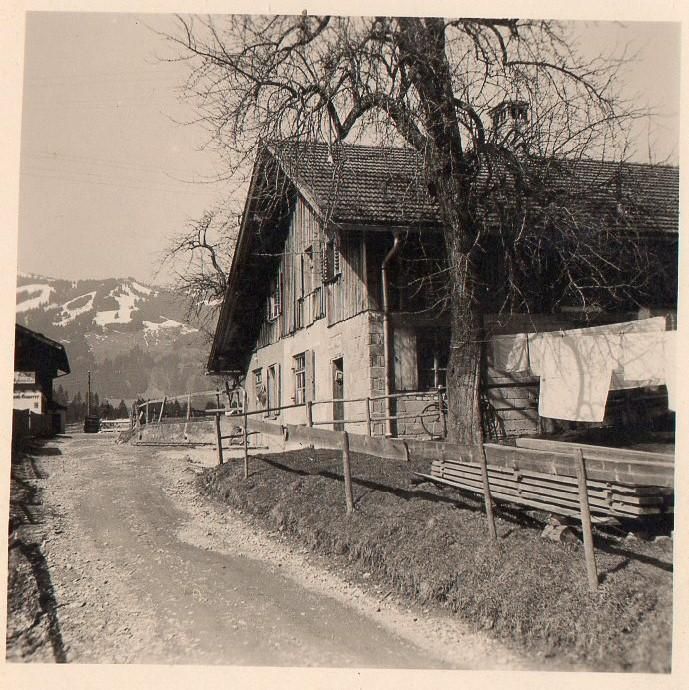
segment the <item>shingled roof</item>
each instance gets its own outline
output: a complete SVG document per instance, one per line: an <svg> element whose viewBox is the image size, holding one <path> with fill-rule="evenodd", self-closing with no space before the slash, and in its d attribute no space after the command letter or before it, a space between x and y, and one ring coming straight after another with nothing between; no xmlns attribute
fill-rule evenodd
<svg viewBox="0 0 689 690"><path fill-rule="evenodd" d="M415 149L320 143L288 143L267 147L270 154L299 191L323 218L335 223L374 225L441 225L438 205L430 196L424 180L422 156ZM569 183L573 181L582 192L582 198L592 202L596 196L609 200L613 196L628 197L639 213L648 232L677 233L679 218L679 169L673 166L626 163L582 159L577 161L558 161L556 174Z"/></svg>
<svg viewBox="0 0 689 690"><path fill-rule="evenodd" d="M270 146L270 152L280 164L287 176L321 216L337 223L425 225L438 225L440 221L438 206L429 195L423 180L423 159L414 149L337 144L330 146L323 143L290 144Z"/></svg>

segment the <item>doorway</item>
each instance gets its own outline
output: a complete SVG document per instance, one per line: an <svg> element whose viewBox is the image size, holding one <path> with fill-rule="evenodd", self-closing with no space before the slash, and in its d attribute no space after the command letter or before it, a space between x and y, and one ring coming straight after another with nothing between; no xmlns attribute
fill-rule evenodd
<svg viewBox="0 0 689 690"><path fill-rule="evenodd" d="M344 420L344 379L343 358L341 357L336 359L332 360L332 374L333 420ZM336 421L333 425L334 430L339 431L344 431L344 423Z"/></svg>

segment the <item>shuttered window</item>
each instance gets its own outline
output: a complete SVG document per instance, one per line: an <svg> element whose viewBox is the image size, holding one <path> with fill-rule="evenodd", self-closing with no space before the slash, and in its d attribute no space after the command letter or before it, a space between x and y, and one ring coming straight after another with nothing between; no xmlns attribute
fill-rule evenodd
<svg viewBox="0 0 689 690"><path fill-rule="evenodd" d="M267 318L270 320L274 320L278 318L282 312L282 282L283 284L282 272L279 272L277 278L272 282L268 302L268 309Z"/></svg>
<svg viewBox="0 0 689 690"><path fill-rule="evenodd" d="M294 356L294 400L295 404L303 404L306 399L306 353L304 352Z"/></svg>
<svg viewBox="0 0 689 690"><path fill-rule="evenodd" d="M274 364L267 368L266 382L267 396L267 416L276 417L280 414L276 408L280 407L280 364Z"/></svg>
<svg viewBox="0 0 689 690"><path fill-rule="evenodd" d="M336 235L333 235L331 238L327 239L322 248L322 276L323 282L328 282L333 280L340 274L340 254Z"/></svg>

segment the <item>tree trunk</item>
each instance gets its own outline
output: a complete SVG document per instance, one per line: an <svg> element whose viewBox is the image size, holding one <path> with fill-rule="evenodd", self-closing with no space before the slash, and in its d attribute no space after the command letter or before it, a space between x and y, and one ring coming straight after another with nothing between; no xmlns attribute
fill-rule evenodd
<svg viewBox="0 0 689 690"><path fill-rule="evenodd" d="M458 244L459 230L453 228L446 239L451 275L451 338L447 374L448 408L448 439L456 444L478 445L483 441L483 435L480 404L481 364L483 341L483 317L474 299L475 269L467 252L462 251Z"/></svg>

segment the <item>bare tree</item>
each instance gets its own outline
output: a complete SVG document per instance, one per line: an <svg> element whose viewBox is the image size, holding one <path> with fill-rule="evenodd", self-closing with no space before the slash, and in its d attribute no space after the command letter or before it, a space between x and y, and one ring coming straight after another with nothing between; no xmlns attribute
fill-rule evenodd
<svg viewBox="0 0 689 690"><path fill-rule="evenodd" d="M238 217L227 210L208 210L197 220L190 222L183 232L171 239L160 260L160 268L167 267L172 274L173 287L186 301L186 319L193 322L209 334L213 326L226 289L229 270L237 231Z"/></svg>
<svg viewBox="0 0 689 690"><path fill-rule="evenodd" d="M230 171L240 174L261 143L314 140L329 142L367 140L407 144L417 151L423 162L423 183L441 211L447 260L447 292L451 326L448 383L451 437L462 442L477 443L482 439L479 397L481 344L484 339L482 312L483 268L489 237L504 248L503 265L510 288L504 302L512 308L529 308L528 284L531 274L554 270L564 293L591 300L599 287L610 283L605 267L614 267L609 250L616 242L597 234L594 204L580 210L573 201L588 197L575 165L586 157L623 159L625 120L635 115L618 97L615 79L624 58L582 60L566 27L553 22L512 19L459 19L396 17L273 16L179 17L179 33L169 36L191 68L187 89ZM529 103L529 113L511 112L514 127L499 127L505 103ZM556 247L557 270L547 248ZM622 293L630 278L618 276ZM599 198L601 207L611 202Z"/></svg>

